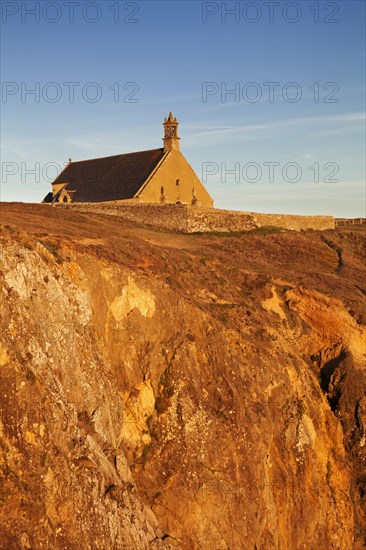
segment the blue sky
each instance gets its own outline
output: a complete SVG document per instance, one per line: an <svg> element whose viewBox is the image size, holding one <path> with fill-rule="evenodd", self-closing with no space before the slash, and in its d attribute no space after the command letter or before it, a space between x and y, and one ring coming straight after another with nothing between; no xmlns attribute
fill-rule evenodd
<svg viewBox="0 0 366 550"><path fill-rule="evenodd" d="M250 211L307 214L328 214L347 217L365 216L365 3L361 1L297 1L217 2L181 1L21 2L3 0L2 5L2 93L1 98L2 170L1 201L39 202L49 190L50 182L69 157L75 160L162 147L163 119L171 110L180 122L181 149L215 200L215 207Z"/></svg>

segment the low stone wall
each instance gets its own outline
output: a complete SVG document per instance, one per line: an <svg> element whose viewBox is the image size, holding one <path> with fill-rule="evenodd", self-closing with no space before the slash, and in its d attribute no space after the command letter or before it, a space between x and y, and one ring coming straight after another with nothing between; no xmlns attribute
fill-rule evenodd
<svg viewBox="0 0 366 550"><path fill-rule="evenodd" d="M54 206L64 208L110 215L117 216L130 221L161 228L162 229L170 230L187 233L187 207L184 205L168 204L164 205L156 204L143 204L129 203L131 204L113 202L109 203L75 203L63 204L59 203Z"/></svg>
<svg viewBox="0 0 366 550"><path fill-rule="evenodd" d="M259 228L266 226L283 228L285 229L298 231L311 229L320 230L335 229L335 224L333 216L307 216L287 215L265 214L252 213L253 218Z"/></svg>
<svg viewBox="0 0 366 550"><path fill-rule="evenodd" d="M250 230L262 227L274 227L297 231L311 229L319 230L334 229L334 218L330 216L304 216L288 215L266 214L225 210L201 208L197 207L189 207L188 214L188 232L232 232Z"/></svg>
<svg viewBox="0 0 366 550"><path fill-rule="evenodd" d="M265 214L215 209L175 204L131 204L113 202L115 203L85 203L57 204L56 208L65 208L117 216L127 220L143 224L184 233L207 232L234 232L247 231L262 227L277 227L297 231L311 229L319 230L334 229L336 224L332 216L305 216L287 215Z"/></svg>
<svg viewBox="0 0 366 550"><path fill-rule="evenodd" d="M226 210L213 209L198 207L187 207L187 233L200 232L235 232L255 229L257 225L251 213Z"/></svg>
<svg viewBox="0 0 366 550"><path fill-rule="evenodd" d="M361 225L365 225L366 223L366 219L364 218L335 218L335 223L336 227L343 226Z"/></svg>

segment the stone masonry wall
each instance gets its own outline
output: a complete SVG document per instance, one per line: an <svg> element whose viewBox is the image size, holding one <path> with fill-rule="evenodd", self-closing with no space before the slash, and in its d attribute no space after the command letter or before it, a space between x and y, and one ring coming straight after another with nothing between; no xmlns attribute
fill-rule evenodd
<svg viewBox="0 0 366 550"><path fill-rule="evenodd" d="M122 217L127 220L160 228L184 233L205 232L232 232L247 231L262 227L275 227L297 231L311 229L319 230L334 229L336 224L332 216L307 216L264 214L197 207L175 204L131 204L112 202L114 203L85 203L59 204L55 207L67 208Z"/></svg>
<svg viewBox="0 0 366 550"><path fill-rule="evenodd" d="M106 203L83 203L57 204L56 207L69 208L77 210L110 215L117 216L130 221L161 228L162 229L170 230L187 233L187 207L183 205L169 204L164 205L156 204L150 204L122 203L114 202Z"/></svg>
<svg viewBox="0 0 366 550"><path fill-rule="evenodd" d="M366 218L337 218L336 217L335 222L336 227L341 226L363 225L366 225Z"/></svg>
<svg viewBox="0 0 366 550"><path fill-rule="evenodd" d="M270 226L273 227L280 227L285 229L298 231L303 230L314 229L318 230L335 229L335 224L333 216L308 216L286 215L252 213L254 221L256 222L258 227Z"/></svg>
<svg viewBox="0 0 366 550"><path fill-rule="evenodd" d="M199 207L188 207L187 233L200 232L236 232L255 229L257 225L251 213L243 212L237 212L226 210L211 209Z"/></svg>
<svg viewBox="0 0 366 550"><path fill-rule="evenodd" d="M302 230L311 229L323 230L328 229L334 229L334 218L330 216L304 216L288 215L266 214L225 210L219 210L195 207L188 210L188 232L208 231L217 232L233 232L253 229L263 227L275 227L298 231Z"/></svg>

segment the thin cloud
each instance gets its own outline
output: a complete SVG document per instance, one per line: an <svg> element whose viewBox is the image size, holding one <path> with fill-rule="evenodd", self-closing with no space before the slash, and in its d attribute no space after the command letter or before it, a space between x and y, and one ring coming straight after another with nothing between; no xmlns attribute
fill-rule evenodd
<svg viewBox="0 0 366 550"><path fill-rule="evenodd" d="M299 126L316 126L318 131L331 131L327 125L334 123L336 124L364 122L366 117L364 112L362 113L349 113L334 115L329 115L314 117L307 117L295 118L284 120L279 120L264 124L214 126L189 124L185 125L186 130L193 132L185 138L187 145L191 145L201 141L204 138L209 138L211 142L219 142L224 141L229 137L233 137L245 141L254 141L262 137L262 133L277 130L295 128L298 130ZM347 131L350 131L351 126L347 126ZM326 126L322 129L318 127L322 125Z"/></svg>

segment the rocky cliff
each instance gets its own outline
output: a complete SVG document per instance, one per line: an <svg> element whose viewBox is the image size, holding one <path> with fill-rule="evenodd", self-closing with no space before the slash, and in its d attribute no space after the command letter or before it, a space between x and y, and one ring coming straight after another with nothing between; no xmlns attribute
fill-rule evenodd
<svg viewBox="0 0 366 550"><path fill-rule="evenodd" d="M243 234L219 235L182 235L150 229L104 215L54 209L46 205L7 204L1 206L0 477L0 549L145 549L154 548L256 550L360 549L365 547L366 454L365 313L363 306L366 250L362 228L300 233L262 229Z"/></svg>

